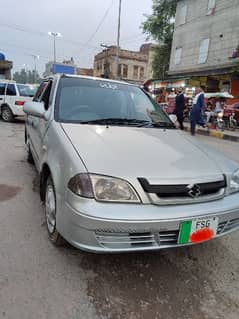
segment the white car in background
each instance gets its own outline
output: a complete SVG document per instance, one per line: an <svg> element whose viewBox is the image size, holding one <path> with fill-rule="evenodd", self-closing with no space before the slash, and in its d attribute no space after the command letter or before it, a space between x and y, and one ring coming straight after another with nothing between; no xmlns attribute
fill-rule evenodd
<svg viewBox="0 0 239 319"><path fill-rule="evenodd" d="M19 84L13 81L0 80L0 113L3 120L7 122L12 122L15 117L20 116L24 116L23 107L26 101L31 101L35 93L38 86L30 84Z"/></svg>

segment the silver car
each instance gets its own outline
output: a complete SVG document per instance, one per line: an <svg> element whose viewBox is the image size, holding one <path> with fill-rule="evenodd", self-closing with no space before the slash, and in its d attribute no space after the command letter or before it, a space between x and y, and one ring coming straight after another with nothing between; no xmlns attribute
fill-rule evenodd
<svg viewBox="0 0 239 319"><path fill-rule="evenodd" d="M231 160L199 143L195 138L177 130L165 112L144 92L138 87L125 83L103 79L69 75L57 75L45 80L40 86L33 101L24 105L24 110L27 115L26 124L26 143L28 150L28 161L34 162L40 175L40 196L45 205L46 222L50 240L56 245L61 243L63 238L77 248L93 252L119 252L152 250L200 243L229 233L239 228L239 165Z"/></svg>

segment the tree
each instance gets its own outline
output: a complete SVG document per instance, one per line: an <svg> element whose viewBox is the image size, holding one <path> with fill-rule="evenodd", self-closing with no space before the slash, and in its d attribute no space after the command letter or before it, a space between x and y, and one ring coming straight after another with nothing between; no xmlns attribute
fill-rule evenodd
<svg viewBox="0 0 239 319"><path fill-rule="evenodd" d="M16 72L13 74L13 78L16 82L25 84L26 83L32 84L33 83L38 83L42 80L41 79L37 71L33 70L26 71L25 69L21 69L20 72Z"/></svg>
<svg viewBox="0 0 239 319"><path fill-rule="evenodd" d="M153 65L154 72L153 76L157 78L164 79L167 77L167 73L169 68L170 57L173 37L174 27L175 13L176 15L177 0L153 0L153 4L152 8L153 12L152 15L146 16L147 20L143 24L143 31L151 37L158 42L158 46L155 50Z"/></svg>

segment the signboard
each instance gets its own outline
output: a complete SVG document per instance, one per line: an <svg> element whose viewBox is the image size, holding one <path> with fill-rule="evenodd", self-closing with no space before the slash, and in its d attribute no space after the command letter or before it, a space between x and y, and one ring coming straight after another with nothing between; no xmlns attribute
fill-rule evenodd
<svg viewBox="0 0 239 319"><path fill-rule="evenodd" d="M60 73L69 74L73 74L77 73L75 71L75 67L70 65L54 64L52 66L52 72L53 74Z"/></svg>

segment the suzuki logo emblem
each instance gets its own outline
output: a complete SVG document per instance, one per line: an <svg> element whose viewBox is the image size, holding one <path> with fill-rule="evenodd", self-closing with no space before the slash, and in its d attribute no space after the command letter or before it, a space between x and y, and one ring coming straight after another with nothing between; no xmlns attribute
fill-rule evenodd
<svg viewBox="0 0 239 319"><path fill-rule="evenodd" d="M201 194L200 186L196 184L191 184L187 186L188 191L188 195L193 198L198 198Z"/></svg>

